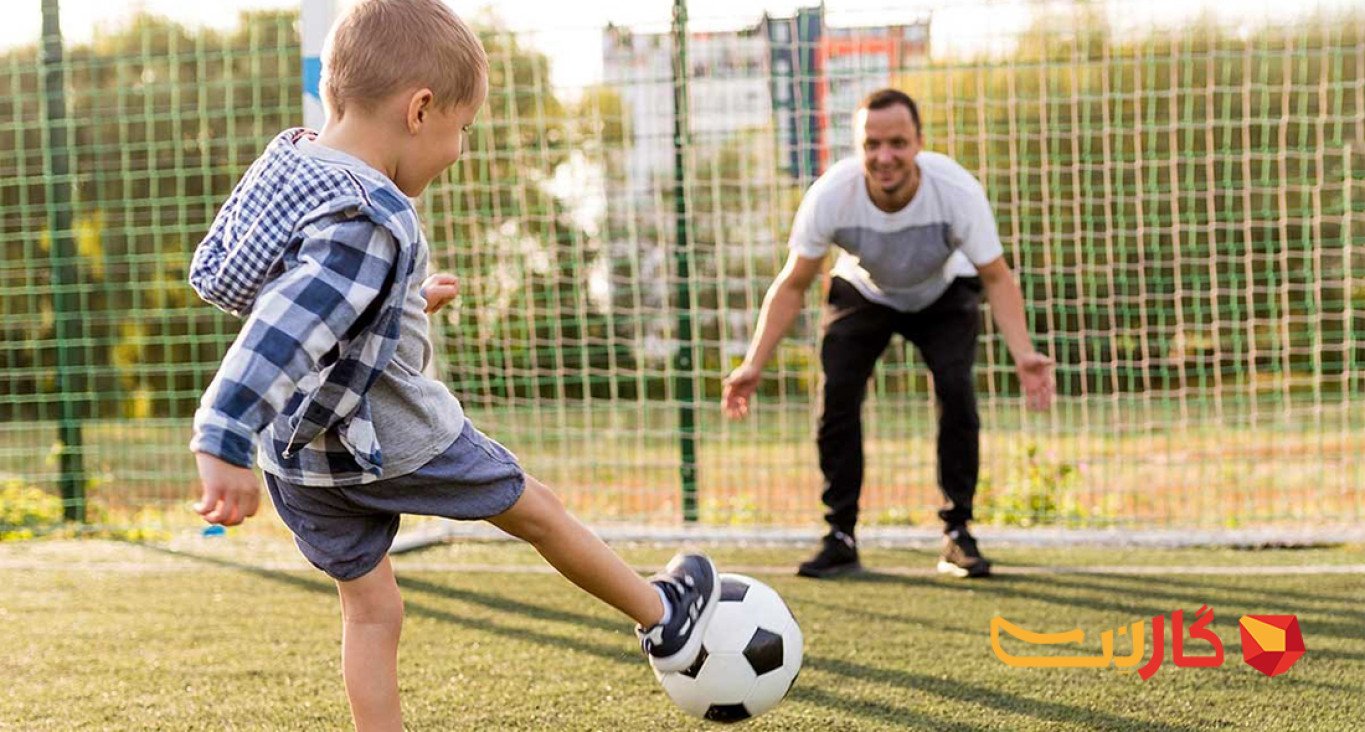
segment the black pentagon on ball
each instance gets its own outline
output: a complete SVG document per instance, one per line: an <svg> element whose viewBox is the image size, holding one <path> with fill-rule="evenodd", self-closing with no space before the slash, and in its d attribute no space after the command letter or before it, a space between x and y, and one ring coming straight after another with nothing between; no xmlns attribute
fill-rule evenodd
<svg viewBox="0 0 1365 732"><path fill-rule="evenodd" d="M739 602L743 601L749 588L749 585L740 581L726 578L722 580L720 599L721 602Z"/></svg>
<svg viewBox="0 0 1365 732"><path fill-rule="evenodd" d="M696 679L702 668L708 656L708 652L704 646L702 646L694 662L686 669L680 672L683 676Z"/></svg>
<svg viewBox="0 0 1365 732"><path fill-rule="evenodd" d="M758 628L744 649L743 654L749 662L757 676L779 669L783 664L783 643L781 635L762 628Z"/></svg>
<svg viewBox="0 0 1365 732"><path fill-rule="evenodd" d="M751 715L743 704L718 704L710 706L704 716L706 720L723 723L733 723L747 720Z"/></svg>

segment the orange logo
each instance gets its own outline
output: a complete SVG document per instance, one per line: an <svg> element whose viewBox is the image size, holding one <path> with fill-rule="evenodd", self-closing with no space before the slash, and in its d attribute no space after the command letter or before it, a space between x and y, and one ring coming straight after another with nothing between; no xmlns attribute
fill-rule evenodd
<svg viewBox="0 0 1365 732"><path fill-rule="evenodd" d="M1296 615L1247 615L1240 618L1239 624L1245 662L1267 676L1272 677L1289 670L1306 651Z"/></svg>
<svg viewBox="0 0 1365 732"><path fill-rule="evenodd" d="M1060 655L1055 653L1022 654L1006 651L1004 640L1010 638L1032 649L1061 645L1084 645L1086 634L1081 628L1058 632L1042 633L1027 630L999 616L993 617L990 626L992 651L1004 664L1014 667L1056 668L1115 668L1123 672L1135 671L1143 681L1150 679L1166 660L1166 631L1169 626L1170 660L1178 667L1219 667L1224 661L1224 643L1211 627L1215 615L1212 607L1200 606L1189 625L1184 610L1177 609L1169 614L1169 625L1165 615L1150 617L1150 634L1143 620L1099 633L1101 654ZM1306 652L1296 615L1248 615L1239 619L1244 658L1249 665L1270 677L1289 669ZM1149 637L1151 645L1150 658L1143 664ZM1131 651L1123 654L1116 653L1116 646L1124 646Z"/></svg>
<svg viewBox="0 0 1365 732"><path fill-rule="evenodd" d="M1146 649L1146 623L1140 620L1115 630L1105 630L1100 635L1102 651L1099 656L1014 655L1003 648L1002 633L1031 646L1084 643L1085 633L1081 628L1055 633L1036 633L1020 627L999 616L994 616L990 627L992 648L997 657L1007 665L1015 667L1102 668L1113 666L1123 671L1132 670L1140 664ZM1208 627L1214 619L1213 609L1202 605L1195 614L1195 620L1186 628L1184 610L1171 612L1171 656L1175 665L1182 667L1217 667L1225 661L1222 640ZM1144 681L1152 677L1164 661L1165 615L1151 617L1152 651L1148 662L1135 670ZM1132 652L1122 656L1114 656L1115 639L1126 635ZM1191 654L1185 650L1190 639L1208 644L1208 652Z"/></svg>

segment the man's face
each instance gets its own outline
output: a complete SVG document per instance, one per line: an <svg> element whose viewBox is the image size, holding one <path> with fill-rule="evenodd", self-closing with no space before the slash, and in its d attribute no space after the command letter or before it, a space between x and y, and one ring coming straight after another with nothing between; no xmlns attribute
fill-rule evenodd
<svg viewBox="0 0 1365 732"><path fill-rule="evenodd" d="M899 103L880 109L859 109L854 118L855 140L862 152L864 172L870 187L874 190L893 195L903 190L911 181L914 157L922 150L922 139L908 108Z"/></svg>

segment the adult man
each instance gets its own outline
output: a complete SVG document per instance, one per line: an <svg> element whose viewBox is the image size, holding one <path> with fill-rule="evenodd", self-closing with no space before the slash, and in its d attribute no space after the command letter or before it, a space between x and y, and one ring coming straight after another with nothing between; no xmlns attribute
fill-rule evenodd
<svg viewBox="0 0 1365 732"><path fill-rule="evenodd" d="M968 530L979 465L979 426L972 373L980 324L979 305L983 289L996 323L1012 355L1030 409L1047 409L1054 390L1051 359L1035 351L1024 319L1022 295L1005 261L991 210L982 187L965 169L943 154L924 152L918 108L909 95L887 88L866 96L854 114L857 154L832 166L807 191L796 215L789 240L790 258L768 290L745 361L725 380L722 409L732 418L742 418L761 379L761 370L803 306L805 291L816 277L831 243L843 250L833 268L822 341L823 398L817 438L830 531L816 556L801 565L798 575L821 578L861 569L854 534L863 476L861 409L872 368L895 332L914 344L932 374L938 410L938 476L947 504L938 512L946 527L938 571L962 577L986 577L991 569Z"/></svg>

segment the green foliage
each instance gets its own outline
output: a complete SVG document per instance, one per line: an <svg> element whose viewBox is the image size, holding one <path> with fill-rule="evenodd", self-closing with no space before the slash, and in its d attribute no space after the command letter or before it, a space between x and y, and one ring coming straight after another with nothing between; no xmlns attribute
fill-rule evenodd
<svg viewBox="0 0 1365 732"><path fill-rule="evenodd" d="M191 251L235 181L277 131L298 124L301 92L296 11L245 12L236 31L193 29L145 13L85 44L68 44L65 63L72 164L78 173L74 197L80 313L65 315L82 323L74 390L101 398L82 398L77 410L84 416L168 417L189 415L238 324L196 300L184 282ZM587 269L595 249L545 185L569 155L571 118L549 85L549 60L487 14L475 23L491 60L490 94L471 137L467 158L431 187L422 204L436 267L460 274L469 311L448 332L458 390L544 396L607 393L599 373L632 364L628 348L609 346L609 327L586 294ZM0 170L0 253L27 266L0 270L0 368L16 377L0 381L0 419L37 419L53 416L46 400L18 399L20 395L55 392L56 319L46 281L47 250L30 234L45 231L41 87L33 48L20 48L0 56L11 94L0 98L0 119L32 120L0 138L0 158L17 162Z"/></svg>
<svg viewBox="0 0 1365 732"><path fill-rule="evenodd" d="M61 499L42 490L28 485L17 477L0 478L0 542L30 539L46 533L63 522L63 508Z"/></svg>
<svg viewBox="0 0 1365 732"><path fill-rule="evenodd" d="M185 283L189 254L232 184L272 135L297 121L301 93L295 15L283 11L243 14L240 28L231 32L187 28L157 16L141 15L85 44L67 44L65 64L71 165L76 174L72 199L79 311L60 316L77 320L81 342L71 349L80 416L184 416L192 411L236 324L196 300ZM0 173L0 255L28 266L0 271L0 341L0 369L17 377L0 381L0 420L52 417L51 403L13 397L54 391L57 383L40 378L56 369L56 333L46 249L45 180L42 174L43 129L37 64L24 64L32 50L18 49L0 57L0 67L19 94L0 97L0 118L25 120L14 135L0 136L0 159L16 158L17 165Z"/></svg>
<svg viewBox="0 0 1365 732"><path fill-rule="evenodd" d="M581 98L573 110L575 140L585 147L596 147L599 154L604 150L618 149L627 142L626 109L619 93L608 85L595 85L583 90Z"/></svg>
<svg viewBox="0 0 1365 732"><path fill-rule="evenodd" d="M169 525L161 511L151 507L143 507L133 510L113 509L100 499L86 499L86 524L67 523L64 518L63 499L49 492L28 484L20 478L0 476L0 542L28 540L38 538L98 538L128 541L161 541L169 538L169 534L163 527Z"/></svg>
<svg viewBox="0 0 1365 732"><path fill-rule="evenodd" d="M1032 327L1058 359L1061 393L1087 397L1141 391L1191 404L1208 396L1256 405L1260 390L1315 389L1315 408L1365 394L1365 257L1358 243L1364 174L1359 13L1315 18L1238 35L1205 23L1139 36L1110 33L1093 3L1061 12L1039 9L1039 20L1010 58L939 62L902 70L895 81L921 99L929 149L950 153L984 182L1029 302ZM436 183L421 203L436 268L461 276L465 303L440 323L437 354L459 395L478 410L584 399L586 407L637 409L622 402L676 398L676 379L693 378L699 399L714 399L765 290L785 255L783 243L802 185L775 174L778 152L769 129L695 140L687 152L689 296L680 298L673 188L667 173L648 202L625 204L625 155L636 142L622 90L598 86L566 106L550 87L549 59L490 16L477 22L493 61L491 93L463 162ZM65 65L73 191L74 313L54 312L44 105L38 52L31 46L0 52L0 120L9 120L0 145L0 422L55 421L58 413L57 333L76 332L64 345L79 363L70 381L80 417L126 419L87 445L117 445L108 492L132 493L125 476L152 483L178 480L155 445L130 446L126 436L157 417L181 429L239 324L196 301L184 283L190 252L236 179L278 130L298 124L301 94L296 12L251 12L230 32L198 29L143 14L87 43L69 43ZM1069 462L1020 455L1017 469L983 490L1004 522L1104 518L1108 509L1073 506L1077 478ZM799 410L816 371L811 317L780 352L764 394ZM603 178L609 206L599 221L580 215L555 188L559 174L580 167ZM879 373L880 394L924 391L923 368L892 352ZM670 365L680 312L690 313L700 364L689 374ZM1015 389L1002 349L979 374L994 397ZM93 501L88 508L101 522L158 524L163 518ZM715 515L746 519L749 507L720 502ZM22 441L6 457L6 472L26 458ZM1271 444L1253 431L1247 444Z"/></svg>
<svg viewBox="0 0 1365 732"><path fill-rule="evenodd" d="M1361 15L1319 16L1235 35L1207 20L1141 36L1115 37L1091 4L1042 13L1010 59L906 70L896 82L920 100L928 147L952 155L980 178L992 200L1007 254L1020 273L1033 330L1048 342L1060 365L1059 390L1066 395L1221 387L1266 376L1338 377L1365 353L1350 284L1365 275L1365 261L1351 257L1349 200L1361 177L1350 161L1352 143L1365 135L1355 51L1365 39Z"/></svg>
<svg viewBox="0 0 1365 732"><path fill-rule="evenodd" d="M1049 454L1044 456L1036 444L1030 443L1024 449L1022 460L1014 461L998 481L989 475L983 476L979 483L976 502L978 513L985 523L1020 526L1065 525L1090 525L1103 517L1093 508L1080 502L1080 472L1076 466Z"/></svg>
<svg viewBox="0 0 1365 732"><path fill-rule="evenodd" d="M708 526L752 526L763 525L766 521L762 505L751 493L739 493L723 496L701 495L698 508L700 522Z"/></svg>
<svg viewBox="0 0 1365 732"><path fill-rule="evenodd" d="M1028 298L1032 325L1059 358L1062 393L1203 388L1288 372L1334 377L1365 361L1360 300L1365 258L1348 256L1348 196L1365 166L1348 158L1348 144L1362 136L1355 49L1363 41L1359 16L1325 17L1235 37L1208 21L1142 37L1114 35L1095 5L1058 13L1043 10L1010 59L905 68L896 81L921 99L929 148L950 153L983 179ZM579 159L601 167L610 203L621 202L630 113L618 89L596 86L566 107L550 87L550 61L487 13L475 22L492 60L489 99L476 125L467 157L423 199L436 266L462 275L467 308L444 328L456 387L463 395L493 398L661 397L658 354L676 339L676 308L689 307L710 393L728 359L718 350L735 340L730 314L749 318L783 256L782 241L801 190L797 181L754 182L777 166L771 130L754 130L722 139L696 139L688 161L690 302L678 302L671 179L654 181L662 196L642 207L608 206L601 231L589 233L549 188L557 172ZM296 16L293 11L248 12L233 32L189 28L149 14L67 49L68 126L73 153L80 342L75 387L83 416L184 416L190 412L237 324L195 301L183 282L190 251L234 181L274 132L297 122L300 92ZM54 392L56 320L49 288L45 198L42 88L35 47L0 54L8 94L0 98L0 119L25 120L0 140L0 257L26 266L0 268L0 370L0 419L49 418L52 405L30 395ZM587 292L594 275L611 281L609 306Z"/></svg>

